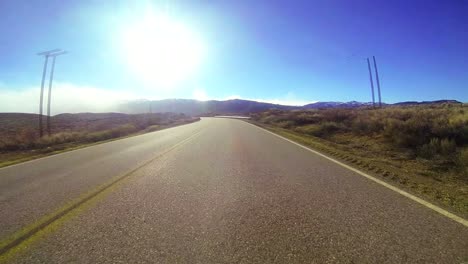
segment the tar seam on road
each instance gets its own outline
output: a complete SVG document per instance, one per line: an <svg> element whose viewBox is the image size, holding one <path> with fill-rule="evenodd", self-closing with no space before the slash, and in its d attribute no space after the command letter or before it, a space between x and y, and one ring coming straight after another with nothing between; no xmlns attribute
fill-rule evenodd
<svg viewBox="0 0 468 264"><path fill-rule="evenodd" d="M202 132L199 130L189 137L165 150L161 153L136 167L130 171L106 184L94 191L81 198L79 198L64 208L52 213L45 217L38 223L34 223L18 231L4 240L0 242L0 257L8 253L9 251L18 246L23 242L45 228L92 199L96 197L100 194L111 188L111 187L127 178L140 169L166 154L191 140Z"/></svg>
<svg viewBox="0 0 468 264"><path fill-rule="evenodd" d="M360 175L379 184L408 198L442 215L467 227L468 227L468 221L461 217L447 211L437 206L418 197L400 189L392 185L374 177L366 173L352 167L330 157L310 148L300 144L282 136L272 132L263 128L247 122L246 123L280 138L298 146L335 163Z"/></svg>

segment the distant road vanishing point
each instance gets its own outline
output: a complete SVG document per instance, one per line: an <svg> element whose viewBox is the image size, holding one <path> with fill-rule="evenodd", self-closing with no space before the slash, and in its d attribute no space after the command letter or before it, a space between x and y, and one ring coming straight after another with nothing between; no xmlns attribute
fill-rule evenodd
<svg viewBox="0 0 468 264"><path fill-rule="evenodd" d="M294 144L241 120L218 118L204 118L198 122L64 153L0 169L0 262L17 263L278 263L463 263L468 261L468 228L464 225L306 149Z"/></svg>

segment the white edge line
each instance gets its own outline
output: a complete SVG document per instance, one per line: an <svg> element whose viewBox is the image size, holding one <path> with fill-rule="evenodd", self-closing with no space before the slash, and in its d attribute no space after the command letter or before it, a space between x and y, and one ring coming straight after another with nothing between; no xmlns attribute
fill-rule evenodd
<svg viewBox="0 0 468 264"><path fill-rule="evenodd" d="M265 131L271 134L298 146L311 152L322 157L327 159L364 177L375 182L412 200L435 211L440 214L445 216L467 227L468 227L468 221L463 218L458 216L443 209L418 197L400 189L392 185L374 177L366 173L352 167L330 157L321 153L310 148L293 141L289 139L277 134L263 128L255 125L251 123L245 122L257 128Z"/></svg>

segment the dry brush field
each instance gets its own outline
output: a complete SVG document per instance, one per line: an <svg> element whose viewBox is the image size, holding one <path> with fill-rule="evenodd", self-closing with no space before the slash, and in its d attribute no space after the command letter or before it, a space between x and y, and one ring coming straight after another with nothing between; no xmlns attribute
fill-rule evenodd
<svg viewBox="0 0 468 264"><path fill-rule="evenodd" d="M143 114L101 113L62 114L51 117L51 136L47 135L40 138L38 130L38 122L39 116L35 114L13 113L0 113L0 167L67 150L135 134L155 131L169 127L192 122L199 120L199 118L192 118L183 114L165 113ZM44 125L46 120L44 116Z"/></svg>
<svg viewBox="0 0 468 264"><path fill-rule="evenodd" d="M443 104L439 105L389 107L381 109L371 109L367 108L347 109L295 110L289 111L271 110L251 115L253 122L295 140L319 150L380 177L411 192L429 199L458 213L468 215L468 104Z"/></svg>

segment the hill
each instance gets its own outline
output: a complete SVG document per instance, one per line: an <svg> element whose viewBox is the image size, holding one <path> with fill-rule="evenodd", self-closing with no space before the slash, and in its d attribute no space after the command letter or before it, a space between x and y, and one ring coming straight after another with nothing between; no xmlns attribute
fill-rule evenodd
<svg viewBox="0 0 468 264"><path fill-rule="evenodd" d="M318 102L305 105L300 108L305 109L312 109L331 108L356 108L361 107L372 106L372 102L363 102L352 101L348 102Z"/></svg>
<svg viewBox="0 0 468 264"><path fill-rule="evenodd" d="M223 101L214 100L206 101L201 101L190 99L166 99L164 100L154 100L156 101L144 100L132 101L119 106L119 111L126 113L136 113L159 112L168 112L181 113L194 116L205 115L228 114L245 114L264 111L270 109L276 109L289 110L299 108L294 106L290 106L259 102L255 101L235 99Z"/></svg>
<svg viewBox="0 0 468 264"><path fill-rule="evenodd" d="M161 112L168 112L181 113L194 116L227 115L243 115L261 112L272 109L285 110L318 109L339 108L367 108L372 106L372 102L359 102L355 101L345 102L317 102L301 106L292 106L237 99L222 101L215 100L205 101L201 101L190 99L167 99L163 100L142 100L132 101L122 104L118 108L119 112L134 114L136 113ZM440 104L460 104L460 102L453 100L440 100L436 101L412 102L404 102L392 104L387 104L383 103L384 106L402 106Z"/></svg>
<svg viewBox="0 0 468 264"><path fill-rule="evenodd" d="M435 101L421 101L423 102L411 101L399 102L392 105L402 106L409 105L428 105L447 104L461 104L463 103L456 100L437 100Z"/></svg>

